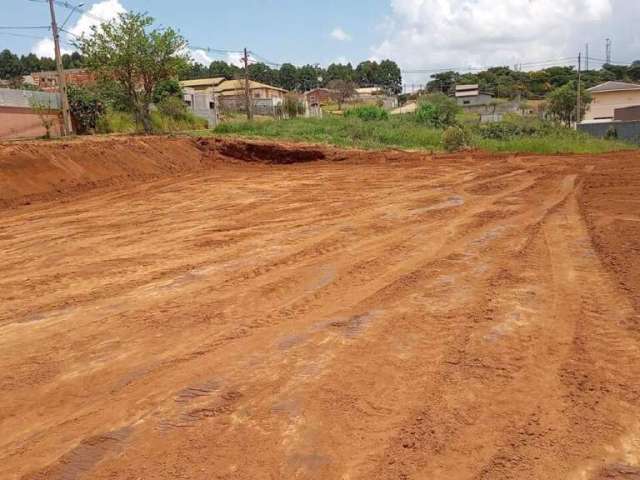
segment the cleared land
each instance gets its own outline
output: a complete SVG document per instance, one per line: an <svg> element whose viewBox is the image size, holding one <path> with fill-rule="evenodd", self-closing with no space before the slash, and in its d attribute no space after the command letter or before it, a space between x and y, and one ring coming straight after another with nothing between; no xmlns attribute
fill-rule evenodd
<svg viewBox="0 0 640 480"><path fill-rule="evenodd" d="M640 467L640 153L574 157L461 155L435 157L397 152L378 153L174 139L129 139L98 142L0 145L0 390L0 478L22 479L639 479ZM288 165L265 165L263 161L303 161Z"/></svg>

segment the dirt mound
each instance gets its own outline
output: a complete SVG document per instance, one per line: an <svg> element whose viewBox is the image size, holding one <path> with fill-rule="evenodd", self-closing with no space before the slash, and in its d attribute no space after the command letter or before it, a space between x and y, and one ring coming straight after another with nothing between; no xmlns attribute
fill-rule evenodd
<svg viewBox="0 0 640 480"><path fill-rule="evenodd" d="M236 140L213 140L184 137L113 137L109 138L84 138L67 141L14 143L0 144L0 208L30 203L83 192L97 188L146 181L163 177L208 170L225 161L241 161L270 164L286 164L315 161L325 159L340 160L345 157L333 150L318 148Z"/></svg>

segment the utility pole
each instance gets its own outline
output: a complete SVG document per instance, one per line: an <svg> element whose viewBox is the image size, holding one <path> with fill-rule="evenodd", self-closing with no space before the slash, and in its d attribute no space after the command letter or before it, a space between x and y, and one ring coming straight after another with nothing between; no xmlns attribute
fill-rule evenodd
<svg viewBox="0 0 640 480"><path fill-rule="evenodd" d="M589 43L586 43L585 48L586 48L585 63L585 70L588 71L589 71Z"/></svg>
<svg viewBox="0 0 640 480"><path fill-rule="evenodd" d="M52 30L55 50L55 56L56 64L59 80L60 97L63 119L63 136L71 135L73 131L71 120L69 104L67 94L67 89L61 56L59 41L59 33L55 15L54 0L49 0Z"/></svg>
<svg viewBox="0 0 640 480"><path fill-rule="evenodd" d="M578 60L578 69L577 76L578 80L577 89L577 104L576 125L576 130L578 125L581 121L581 53L579 53Z"/></svg>
<svg viewBox="0 0 640 480"><path fill-rule="evenodd" d="M250 89L250 84L248 66L248 52L247 48L244 48L244 54L243 58L244 64L245 86L245 104L247 112L247 119L252 121L253 115L251 102Z"/></svg>

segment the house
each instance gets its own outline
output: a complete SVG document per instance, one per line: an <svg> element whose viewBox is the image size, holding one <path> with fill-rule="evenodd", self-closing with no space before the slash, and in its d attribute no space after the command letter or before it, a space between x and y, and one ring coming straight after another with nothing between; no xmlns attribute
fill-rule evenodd
<svg viewBox="0 0 640 480"><path fill-rule="evenodd" d="M40 72L34 72L25 78L25 83L28 83L38 88L39 90L49 92L55 92L59 90L59 77L57 71L44 71ZM85 86L93 84L96 81L94 76L89 70L77 68L78 69L68 69L64 70L65 80L67 85L80 86Z"/></svg>
<svg viewBox="0 0 640 480"><path fill-rule="evenodd" d="M249 83L249 89L252 98L257 99L283 99L288 90L277 87L250 80ZM245 80L225 80L215 87L215 93L222 97L233 97L242 96L244 99L245 91Z"/></svg>
<svg viewBox="0 0 640 480"><path fill-rule="evenodd" d="M245 79L228 80L223 77L209 78L181 81L180 82L185 94L185 100L188 106L193 107L195 102L189 103L188 96L197 93L206 93L210 95L210 102L214 103L225 111L242 111L246 109L245 88ZM249 81L249 87L254 113L261 114L270 114L276 106L282 103L287 90L255 81Z"/></svg>
<svg viewBox="0 0 640 480"><path fill-rule="evenodd" d="M199 92L208 91L213 94L214 89L223 82L226 81L226 77L214 77L212 78L206 78L190 80L181 81L179 82L182 88L186 91L197 91Z"/></svg>
<svg viewBox="0 0 640 480"><path fill-rule="evenodd" d="M331 102L332 96L333 98L334 91L326 88L315 88L304 93L303 96L310 106L318 106L325 105Z"/></svg>
<svg viewBox="0 0 640 480"><path fill-rule="evenodd" d="M640 85L630 83L615 81L609 81L586 90L592 95L592 102L585 114L584 121L587 122L613 120L615 117L615 110L636 106L640 106Z"/></svg>
<svg viewBox="0 0 640 480"><path fill-rule="evenodd" d="M481 92L478 84L472 84L468 85L456 85L455 93L454 95L458 105L463 107L486 106L493 100L493 96L490 94Z"/></svg>

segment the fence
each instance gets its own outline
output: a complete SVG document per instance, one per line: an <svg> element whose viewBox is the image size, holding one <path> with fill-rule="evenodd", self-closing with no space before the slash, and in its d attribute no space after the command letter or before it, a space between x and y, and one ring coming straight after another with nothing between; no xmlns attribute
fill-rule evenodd
<svg viewBox="0 0 640 480"><path fill-rule="evenodd" d="M251 98L253 115L270 116L277 116L279 112L278 106L282 104L282 99L278 98ZM232 95L234 96L219 96L218 99L221 111L226 112L246 112L246 100L244 96Z"/></svg>
<svg viewBox="0 0 640 480"><path fill-rule="evenodd" d="M619 139L640 145L640 121L610 121L612 122L594 123L583 123L578 125L578 129L595 137L604 138L612 135Z"/></svg>
<svg viewBox="0 0 640 480"><path fill-rule="evenodd" d="M60 102L59 95L53 93L7 89L0 89L0 139L30 138L41 137L48 135L57 136L61 134L62 125L60 111Z"/></svg>
<svg viewBox="0 0 640 480"><path fill-rule="evenodd" d="M57 110L61 108L60 99L59 94L46 92L8 89L0 89L0 107L28 108L32 108L34 104L48 109Z"/></svg>

